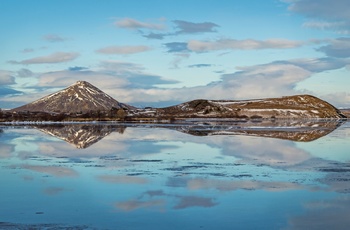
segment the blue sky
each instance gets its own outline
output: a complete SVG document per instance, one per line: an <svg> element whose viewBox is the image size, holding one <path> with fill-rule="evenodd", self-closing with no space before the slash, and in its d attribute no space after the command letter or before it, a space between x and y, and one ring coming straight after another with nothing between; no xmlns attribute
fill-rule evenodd
<svg viewBox="0 0 350 230"><path fill-rule="evenodd" d="M150 0L146 1L96 0L34 0L0 0L0 108L13 108L32 101L68 86L79 80L86 80L112 96L119 101L137 106L166 106L198 98L215 99L244 99L261 98L300 94L311 94L326 100L339 107L350 107L349 75L350 65L350 2L346 0L251 0L247 1L229 0L184 0L170 1Z"/></svg>

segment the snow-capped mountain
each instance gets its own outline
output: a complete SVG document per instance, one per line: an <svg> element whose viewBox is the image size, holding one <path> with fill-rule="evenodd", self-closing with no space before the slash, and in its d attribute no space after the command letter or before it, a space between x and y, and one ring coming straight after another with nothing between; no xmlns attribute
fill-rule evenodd
<svg viewBox="0 0 350 230"><path fill-rule="evenodd" d="M44 97L33 102L20 107L14 109L14 111L28 111L33 112L35 111L46 112L73 113L110 110L113 107L117 109L121 108L132 109L135 107L119 102L96 87L89 83L85 81L77 81L76 83L64 89L57 92Z"/></svg>

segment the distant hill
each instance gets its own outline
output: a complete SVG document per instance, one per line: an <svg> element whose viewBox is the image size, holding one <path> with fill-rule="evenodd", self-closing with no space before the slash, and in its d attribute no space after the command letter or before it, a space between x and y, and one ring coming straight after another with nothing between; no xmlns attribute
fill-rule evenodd
<svg viewBox="0 0 350 230"><path fill-rule="evenodd" d="M91 111L100 111L111 110L113 107L117 109L123 108L128 109L135 109L132 106L119 102L96 87L89 83L85 81L78 81L72 85L67 88L37 100L33 102L14 109L14 111L44 112L74 113L82 112L83 113Z"/></svg>
<svg viewBox="0 0 350 230"><path fill-rule="evenodd" d="M294 96L289 96L278 98L274 98L250 100L242 100L238 101L232 100L195 100L169 107L158 109L157 110L158 115L184 117L196 117L198 118L203 117L242 118L251 118L255 119L264 118L274 118L278 119L282 118L345 118L345 115L339 110L327 102L313 96L307 95L298 95Z"/></svg>

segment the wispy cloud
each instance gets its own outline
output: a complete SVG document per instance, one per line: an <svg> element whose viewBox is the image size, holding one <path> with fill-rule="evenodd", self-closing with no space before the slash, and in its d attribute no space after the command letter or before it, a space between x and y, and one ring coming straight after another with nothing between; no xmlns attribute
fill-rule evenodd
<svg viewBox="0 0 350 230"><path fill-rule="evenodd" d="M214 41L209 41L189 40L187 48L190 50L196 52L203 52L221 50L247 50L268 49L284 49L300 47L304 44L303 42L284 39L277 39L261 40L247 39L243 40L229 39L221 39Z"/></svg>
<svg viewBox="0 0 350 230"><path fill-rule="evenodd" d="M120 28L131 29L136 29L134 30L141 29L158 30L162 30L166 27L165 26L164 24L151 23L143 22L130 18L124 18L115 22L115 25Z"/></svg>
<svg viewBox="0 0 350 230"><path fill-rule="evenodd" d="M216 32L214 28L218 27L220 26L216 24L211 22L206 22L196 23L187 21L179 20L175 20L173 21L175 24L177 29L179 29L174 33L177 34L192 34L199 33Z"/></svg>
<svg viewBox="0 0 350 230"><path fill-rule="evenodd" d="M151 32L147 34L143 34L142 36L150 39L156 39L161 40L168 36L175 36L185 34L193 34L206 33L210 33L217 32L215 29L220 26L212 22L202 22L198 23L181 20L173 20L175 21L171 21L175 24L175 29L176 30L165 33L157 33Z"/></svg>
<svg viewBox="0 0 350 230"><path fill-rule="evenodd" d="M350 15L349 0L319 0L316 2L312 0L302 0L304 1L291 0L290 3L289 10L306 16L311 20L305 23L304 22L304 26L314 28L326 30L330 30L335 31L339 33L348 34L350 33Z"/></svg>
<svg viewBox="0 0 350 230"><path fill-rule="evenodd" d="M43 36L43 40L47 41L48 42L62 42L66 40L67 40L67 38L63 38L62 36L55 34L47 34Z"/></svg>
<svg viewBox="0 0 350 230"><path fill-rule="evenodd" d="M213 65L211 64L194 64L192 65L187 66L190 68L199 68L210 67Z"/></svg>
<svg viewBox="0 0 350 230"><path fill-rule="evenodd" d="M144 184L148 183L148 180L144 178L132 176L128 176L110 175L102 175L98 177L99 180L110 183L121 184Z"/></svg>
<svg viewBox="0 0 350 230"><path fill-rule="evenodd" d="M171 43L166 43L164 44L167 49L168 49L167 52L169 53L186 52L190 51L187 47L187 43L185 42L169 42Z"/></svg>
<svg viewBox="0 0 350 230"><path fill-rule="evenodd" d="M106 54L121 54L123 55L132 54L144 52L150 50L151 50L151 48L147 46L109 46L107 47L106 47L96 50L97 53Z"/></svg>
<svg viewBox="0 0 350 230"><path fill-rule="evenodd" d="M130 201L119 202L115 204L115 207L124 211L133 211L137 209L144 208L148 208L161 207L165 205L165 200L154 200L148 201L132 200L128 200Z"/></svg>
<svg viewBox="0 0 350 230"><path fill-rule="evenodd" d="M24 68L21 69L17 71L17 75L15 76L22 78L32 77L34 74L31 70Z"/></svg>
<svg viewBox="0 0 350 230"><path fill-rule="evenodd" d="M34 49L30 48L26 48L21 51L23 53L29 53L34 52Z"/></svg>
<svg viewBox="0 0 350 230"><path fill-rule="evenodd" d="M328 56L330 57L341 58L346 58L350 57L350 38L342 37L344 38L339 38L330 40L328 45L323 46L317 49L318 51L323 52Z"/></svg>
<svg viewBox="0 0 350 230"><path fill-rule="evenodd" d="M42 56L36 57L30 59L26 59L21 61L12 61L14 60L9 61L9 63L14 64L25 64L23 65L38 64L57 63L67 62L71 61L75 59L79 56L79 53L71 52L57 52L46 56Z"/></svg>
<svg viewBox="0 0 350 230"><path fill-rule="evenodd" d="M144 37L150 39L156 39L160 40L165 39L163 38L169 34L162 33L158 33L150 32L150 33L142 35Z"/></svg>
<svg viewBox="0 0 350 230"><path fill-rule="evenodd" d="M87 70L88 68L87 67L75 66L73 67L69 67L68 70L71 71L78 71Z"/></svg>

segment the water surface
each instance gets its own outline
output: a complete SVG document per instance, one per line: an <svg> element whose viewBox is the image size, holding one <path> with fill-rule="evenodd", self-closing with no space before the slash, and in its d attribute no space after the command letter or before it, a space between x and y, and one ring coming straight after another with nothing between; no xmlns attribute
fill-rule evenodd
<svg viewBox="0 0 350 230"><path fill-rule="evenodd" d="M251 123L200 122L179 125L89 124L2 126L0 134L0 229L64 229L68 228L79 229L330 229L346 229L350 223L350 154L350 123L320 122Z"/></svg>

